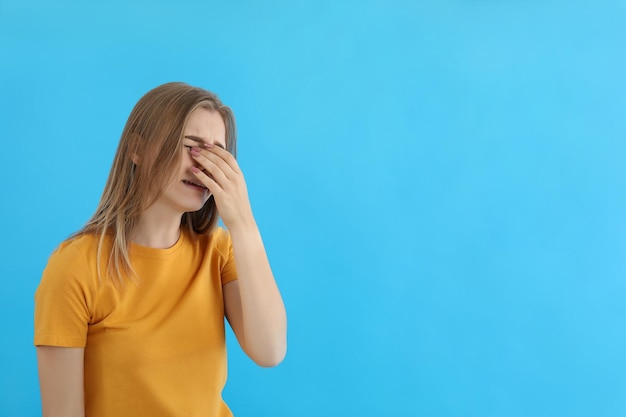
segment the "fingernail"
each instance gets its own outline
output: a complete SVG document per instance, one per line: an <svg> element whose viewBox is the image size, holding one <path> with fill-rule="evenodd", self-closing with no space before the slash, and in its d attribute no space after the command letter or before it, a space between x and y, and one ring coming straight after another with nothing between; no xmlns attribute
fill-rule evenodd
<svg viewBox="0 0 626 417"><path fill-rule="evenodd" d="M196 147L192 147L191 150L191 154L196 156L200 154L200 149Z"/></svg>
<svg viewBox="0 0 626 417"><path fill-rule="evenodd" d="M200 171L200 169L196 167L191 167L192 172L195 173L199 173Z"/></svg>
<svg viewBox="0 0 626 417"><path fill-rule="evenodd" d="M206 142L205 141L204 146L208 149L209 149L213 147L213 144Z"/></svg>

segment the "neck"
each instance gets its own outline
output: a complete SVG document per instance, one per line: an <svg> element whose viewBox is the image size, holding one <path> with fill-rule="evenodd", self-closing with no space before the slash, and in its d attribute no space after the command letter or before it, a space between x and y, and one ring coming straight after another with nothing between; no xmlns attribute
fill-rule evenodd
<svg viewBox="0 0 626 417"><path fill-rule="evenodd" d="M142 214L131 241L139 245L153 248L164 249L171 247L178 241L180 234L181 213L173 213L165 211L156 204L150 207Z"/></svg>

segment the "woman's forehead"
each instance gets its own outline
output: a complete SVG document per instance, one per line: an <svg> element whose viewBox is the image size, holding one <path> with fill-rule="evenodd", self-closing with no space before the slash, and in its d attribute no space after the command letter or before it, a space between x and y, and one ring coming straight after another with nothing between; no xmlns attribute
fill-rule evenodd
<svg viewBox="0 0 626 417"><path fill-rule="evenodd" d="M201 108L197 108L191 113L186 125L184 133L185 138L199 142L208 143L225 146L226 136L226 128L222 116L218 111Z"/></svg>

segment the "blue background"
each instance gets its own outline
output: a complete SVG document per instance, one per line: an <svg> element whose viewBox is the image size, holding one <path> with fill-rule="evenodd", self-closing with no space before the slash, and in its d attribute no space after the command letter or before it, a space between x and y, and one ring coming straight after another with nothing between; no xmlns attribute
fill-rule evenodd
<svg viewBox="0 0 626 417"><path fill-rule="evenodd" d="M235 110L240 134L240 163L246 175L251 199L289 314L289 354L277 369L260 369L245 357L229 333L230 376L224 395L236 416L626 416L626 195L625 188L626 4L622 1L275 1L271 2L131 1L91 2L0 0L1 215L3 228L0 309L2 321L0 412L2 416L37 416L40 412L32 323L33 295L50 251L94 213L124 124L133 104L148 90L163 82L180 80L215 91Z"/></svg>

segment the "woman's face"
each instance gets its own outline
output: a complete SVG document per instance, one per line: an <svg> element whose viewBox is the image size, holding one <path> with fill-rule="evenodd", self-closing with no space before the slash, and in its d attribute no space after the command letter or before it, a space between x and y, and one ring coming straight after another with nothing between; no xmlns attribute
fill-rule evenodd
<svg viewBox="0 0 626 417"><path fill-rule="evenodd" d="M181 214L185 212L193 212L201 209L210 196L210 191L200 183L190 169L198 164L191 158L190 151L192 147L202 147L204 143L210 143L216 146L226 148L226 128L222 117L217 111L199 108L191 113L184 133L182 159L180 169L177 176L167 187L157 202L157 204Z"/></svg>

